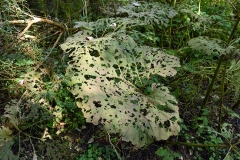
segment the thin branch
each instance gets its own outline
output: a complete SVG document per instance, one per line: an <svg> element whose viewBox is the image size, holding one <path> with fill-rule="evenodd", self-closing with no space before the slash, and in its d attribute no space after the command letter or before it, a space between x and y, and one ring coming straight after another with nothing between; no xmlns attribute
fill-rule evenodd
<svg viewBox="0 0 240 160"><path fill-rule="evenodd" d="M48 59L48 57L52 52L54 48L55 48L61 37L63 33L64 32L60 32L60 33L52 48L50 52L47 57Z"/></svg>
<svg viewBox="0 0 240 160"><path fill-rule="evenodd" d="M223 148L227 148L231 147L231 145L221 144L203 144L195 143L181 142L167 142L167 144L172 145L183 145L187 146L200 147L210 147Z"/></svg>
<svg viewBox="0 0 240 160"><path fill-rule="evenodd" d="M34 23L42 22L50 24L59 28L62 30L65 30L63 31L67 30L65 26L62 24L58 22L57 22L47 19L35 17L31 17L34 19L19 20L15 20L11 21L0 22L0 27L1 25L14 24L22 24L27 23L27 27L18 35L18 39L22 37Z"/></svg>
<svg viewBox="0 0 240 160"><path fill-rule="evenodd" d="M34 16L32 20L27 20L28 25L27 26L18 36L18 39L22 37L34 23L42 22L50 24L55 26L63 30L66 30L65 26L60 23L47 19L35 17Z"/></svg>
<svg viewBox="0 0 240 160"><path fill-rule="evenodd" d="M110 143L116 154L119 160L122 160L120 155L118 153L114 145L112 144L110 134L107 132L109 140Z"/></svg>

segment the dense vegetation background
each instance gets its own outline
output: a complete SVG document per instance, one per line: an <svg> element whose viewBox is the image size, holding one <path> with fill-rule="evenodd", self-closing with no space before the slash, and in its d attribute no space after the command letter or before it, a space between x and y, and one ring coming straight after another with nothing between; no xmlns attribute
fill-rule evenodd
<svg viewBox="0 0 240 160"><path fill-rule="evenodd" d="M145 160L160 159L170 160L175 159L240 159L240 55L240 2L236 0L148 0L142 1L118 0L1 0L0 5L0 99L0 159L4 160L25 159L74 159L78 160L89 159L99 160L104 159L141 159Z"/></svg>

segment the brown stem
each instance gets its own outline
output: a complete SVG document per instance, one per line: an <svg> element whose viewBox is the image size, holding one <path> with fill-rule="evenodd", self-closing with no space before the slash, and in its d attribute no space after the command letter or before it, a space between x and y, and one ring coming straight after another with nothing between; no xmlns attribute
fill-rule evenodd
<svg viewBox="0 0 240 160"><path fill-rule="evenodd" d="M206 108L207 103L211 92L214 84L216 80L217 75L219 71L221 65L225 56L223 55L225 54L222 54L218 63L218 65L214 73L214 76L209 87L208 88L204 101L202 107L205 108ZM239 16L233 28L228 40L227 44L229 44L231 41L235 32L240 21L240 17Z"/></svg>
<svg viewBox="0 0 240 160"><path fill-rule="evenodd" d="M221 144L201 144L197 143L199 144L193 143L184 142L180 142L176 141L178 142L166 142L166 144L175 145L184 145L188 146L201 147L209 147L224 148L229 148L230 146L231 145Z"/></svg>

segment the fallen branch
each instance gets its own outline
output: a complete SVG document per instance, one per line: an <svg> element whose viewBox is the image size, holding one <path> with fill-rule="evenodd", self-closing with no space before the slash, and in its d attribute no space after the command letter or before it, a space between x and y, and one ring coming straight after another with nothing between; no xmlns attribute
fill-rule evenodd
<svg viewBox="0 0 240 160"><path fill-rule="evenodd" d="M65 31L78 31L79 29L83 29L92 30L90 29L82 26L75 28L68 28L66 27L62 24L58 22L47 19L35 17L31 17L34 19L18 20L14 20L10 21L0 22L0 26L10 24L26 24L27 22L27 27L18 35L18 39L22 37L27 31L34 23L42 22L50 24L59 28L64 32Z"/></svg>
<svg viewBox="0 0 240 160"><path fill-rule="evenodd" d="M81 29L85 29L90 30L92 29L81 26L76 28L68 28L66 27L61 23L47 19L43 18L35 17L36 16L31 16L32 19L20 20L16 20L0 22L0 26L4 25L13 24L15 25L20 24L27 24L27 25L24 30L20 33L18 35L16 39L17 41L20 40L27 38L31 38L36 39L36 37L28 35L26 36L25 34L30 28L33 24L41 22L49 24L57 27L60 28L61 31L57 31L60 32L60 33L58 38L54 44L52 50L51 48L51 53L54 48L55 48L61 37L64 32L69 31L73 32L77 31Z"/></svg>
<svg viewBox="0 0 240 160"><path fill-rule="evenodd" d="M17 38L19 38L17 39L21 38L32 25L32 24L36 23L41 22L47 23L55 26L63 30L64 31L67 29L61 24L57 22L52 21L48 19L39 18L37 17L33 17L33 20L28 20L27 22L28 24L26 28L19 34Z"/></svg>
<svg viewBox="0 0 240 160"><path fill-rule="evenodd" d="M22 20L17 20L2 22L0 22L0 25L13 24L21 24L25 23L29 24L27 26L17 37L19 39L23 36L34 23L42 22L50 24L55 26L59 28L64 31L66 30L66 27L65 26L58 22L57 22L47 19L35 17L32 18L34 19L28 20L30 19Z"/></svg>

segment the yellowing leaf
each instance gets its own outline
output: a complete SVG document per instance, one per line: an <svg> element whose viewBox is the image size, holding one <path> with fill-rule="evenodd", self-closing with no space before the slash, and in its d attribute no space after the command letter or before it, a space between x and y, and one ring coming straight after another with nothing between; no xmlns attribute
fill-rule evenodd
<svg viewBox="0 0 240 160"><path fill-rule="evenodd" d="M9 128L2 126L0 129L0 145L5 142L13 140L12 139L12 135L11 137L12 132Z"/></svg>

